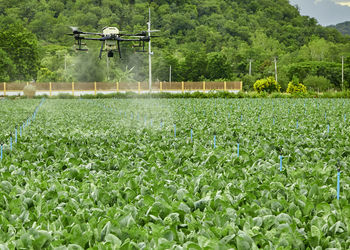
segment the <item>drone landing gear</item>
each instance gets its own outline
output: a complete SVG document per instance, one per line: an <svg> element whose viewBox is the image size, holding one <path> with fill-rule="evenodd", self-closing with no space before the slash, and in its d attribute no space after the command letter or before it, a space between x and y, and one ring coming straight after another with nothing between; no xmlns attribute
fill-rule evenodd
<svg viewBox="0 0 350 250"><path fill-rule="evenodd" d="M112 51L109 51L108 53L108 57L113 57L113 55L114 55Z"/></svg>

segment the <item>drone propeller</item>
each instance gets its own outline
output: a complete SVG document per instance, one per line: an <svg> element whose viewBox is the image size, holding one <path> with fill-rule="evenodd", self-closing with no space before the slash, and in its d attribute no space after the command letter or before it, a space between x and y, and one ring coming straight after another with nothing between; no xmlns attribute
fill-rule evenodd
<svg viewBox="0 0 350 250"><path fill-rule="evenodd" d="M72 28L73 35L78 34L82 34L83 32L78 29L78 27L70 26L71 30Z"/></svg>
<svg viewBox="0 0 350 250"><path fill-rule="evenodd" d="M70 27L72 30L72 34L66 34L69 35L73 36L76 35L85 34L90 35L94 35L103 36L103 33L86 32L80 31L78 27L70 26Z"/></svg>

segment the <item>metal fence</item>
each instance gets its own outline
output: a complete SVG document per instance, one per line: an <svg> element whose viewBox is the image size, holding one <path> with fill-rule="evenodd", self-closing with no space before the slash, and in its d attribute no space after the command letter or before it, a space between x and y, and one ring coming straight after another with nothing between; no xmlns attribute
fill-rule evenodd
<svg viewBox="0 0 350 250"><path fill-rule="evenodd" d="M35 86L37 92L43 92L51 96L56 93L71 93L72 95L86 93L96 94L98 93L121 92L134 92L141 93L149 91L149 87L147 82L130 83L122 82L111 83L109 82L73 82L69 83L65 82L49 82L45 83L29 83ZM204 82L158 82L152 83L152 91L157 92L186 92L201 91L203 92L216 90L227 91L242 91L242 82L237 81L233 82ZM28 81L19 83L15 82L8 83L4 82L0 93L0 95L2 90L4 96L12 93L18 94L22 93L25 86L29 85Z"/></svg>

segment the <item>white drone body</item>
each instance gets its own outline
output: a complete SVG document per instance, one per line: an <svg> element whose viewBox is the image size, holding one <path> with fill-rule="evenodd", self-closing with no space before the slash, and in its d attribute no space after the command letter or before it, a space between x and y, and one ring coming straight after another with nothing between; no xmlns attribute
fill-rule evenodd
<svg viewBox="0 0 350 250"><path fill-rule="evenodd" d="M119 36L120 33L118 28L114 27L107 27L103 28L103 35L106 36L111 36L109 37L115 36L115 37ZM106 51L112 51L117 50L117 41L115 40L105 40L105 47Z"/></svg>

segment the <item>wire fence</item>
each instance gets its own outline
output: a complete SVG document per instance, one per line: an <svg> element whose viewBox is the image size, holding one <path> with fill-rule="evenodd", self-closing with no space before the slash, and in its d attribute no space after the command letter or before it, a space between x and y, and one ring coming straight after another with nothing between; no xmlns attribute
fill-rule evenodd
<svg viewBox="0 0 350 250"><path fill-rule="evenodd" d="M19 82L11 82L9 83L3 82L0 91L5 96L14 93L19 94L23 93L23 89L28 85L32 85L35 86L37 92L44 92L51 96L56 93L60 93L65 92L73 95L88 92L95 94L99 93L118 92L137 92L139 93L149 91L149 84L146 82L138 82L134 83L120 82L111 83L111 82L54 82L39 83ZM201 91L205 92L218 90L223 91L242 91L242 82L237 81L211 82L158 82L152 83L152 87L151 91L158 92L186 92Z"/></svg>

